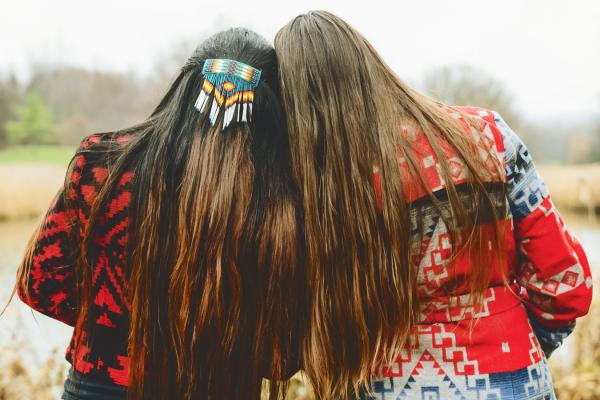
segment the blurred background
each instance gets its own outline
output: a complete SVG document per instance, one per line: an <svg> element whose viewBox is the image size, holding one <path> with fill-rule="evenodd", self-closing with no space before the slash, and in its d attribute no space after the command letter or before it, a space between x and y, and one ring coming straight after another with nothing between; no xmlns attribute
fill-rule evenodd
<svg viewBox="0 0 600 400"><path fill-rule="evenodd" d="M64 178L65 169L79 140L90 133L119 129L145 119L195 46L211 33L233 26L246 26L272 40L277 30L297 14L313 9L327 9L346 19L368 38L398 75L410 85L450 104L475 105L498 110L517 133L524 139L568 226L586 250L598 283L600 272L600 73L600 2L592 0L550 1L451 1L389 2L307 1L290 3L271 1L194 2L179 0L165 2L109 0L97 3L66 0L44 2L31 0L3 1L0 6L0 248L0 307L8 300L26 241ZM0 399L58 399L65 373L64 352L71 333L71 328L32 312L15 299L0 319ZM600 306L596 289L593 308L588 316L579 320L577 330L551 358L556 388L560 399L600 399ZM297 377L290 388L289 399L311 399L310 391Z"/></svg>

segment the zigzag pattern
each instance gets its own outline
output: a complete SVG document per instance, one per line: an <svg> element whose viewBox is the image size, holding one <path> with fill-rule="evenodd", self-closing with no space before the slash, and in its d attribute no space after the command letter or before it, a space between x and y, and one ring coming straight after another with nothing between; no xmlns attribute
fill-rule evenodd
<svg viewBox="0 0 600 400"><path fill-rule="evenodd" d="M88 335L78 325L75 329L66 353L66 358L79 373L95 375L102 382L127 386L127 344L129 304L127 297L127 285L124 268L127 255L127 227L129 220L128 212L131 199L132 172L126 172L121 176L96 229L94 242L97 253L94 258L92 277L92 291L94 295L89 312L90 317L95 323L94 343L89 346L81 346L80 354L75 354L76 344ZM83 139L79 146L69 184L58 192L45 217L41 234L37 242L31 276L31 284L28 290L20 289L19 296L38 311L76 327L77 317L74 301L74 295L72 240L76 240L78 233L70 231L70 225L80 221L79 238L90 215L91 208L108 174L107 168L98 160L93 160L86 150L103 139L100 134L93 134ZM78 215L66 215L64 210L66 196L78 203Z"/></svg>

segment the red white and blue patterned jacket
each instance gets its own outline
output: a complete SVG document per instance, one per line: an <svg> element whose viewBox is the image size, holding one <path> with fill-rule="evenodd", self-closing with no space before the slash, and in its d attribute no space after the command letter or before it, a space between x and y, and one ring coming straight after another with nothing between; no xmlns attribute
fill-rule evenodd
<svg viewBox="0 0 600 400"><path fill-rule="evenodd" d="M475 399L480 400L555 399L547 358L575 328L575 319L588 313L592 296L592 277L585 253L579 242L569 231L551 199L547 188L522 140L505 122L497 112L475 107L448 107L447 111L467 129L477 129L484 134L478 144L493 171L493 163L485 149L490 149L505 168L486 185L495 194L494 185L504 185L505 194L491 197L506 204L509 211L502 222L506 233L505 243L508 261L504 267L509 277L510 290L504 286L497 260L490 256L489 267L493 272L482 306L477 309L467 305L469 293L448 296L452 281L447 261L451 246L446 225L422 192L412 190L409 176L405 180L406 192L411 193L412 209L419 209L424 219L424 228L412 227L425 237L416 265L418 272L418 291L424 300L420 323L415 330L411 344L397 358L395 363L383 367L374 384L375 395L364 397L372 400L421 399ZM422 132L418 130L405 133L415 135L415 152L429 187L447 207L448 201L437 158ZM464 165L451 149L445 148L453 181L459 191L465 180ZM469 260L459 258L454 267L459 280L468 281L471 275ZM466 124L463 115L468 115L477 126L473 128ZM494 224L484 224L489 230Z"/></svg>

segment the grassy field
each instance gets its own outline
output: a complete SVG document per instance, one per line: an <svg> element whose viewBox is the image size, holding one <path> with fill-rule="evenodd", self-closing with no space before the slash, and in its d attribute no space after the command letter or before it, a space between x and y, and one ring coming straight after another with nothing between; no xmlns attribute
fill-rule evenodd
<svg viewBox="0 0 600 400"><path fill-rule="evenodd" d="M69 161L74 154L75 150L75 146L46 146L41 145L37 146L14 146L6 148L0 148L0 165L11 164L32 164L46 164L66 167Z"/></svg>
<svg viewBox="0 0 600 400"><path fill-rule="evenodd" d="M567 165L542 165L537 168L541 176L547 184L552 198L554 202L559 208L563 207L572 210L592 212L592 210L600 208L600 164Z"/></svg>
<svg viewBox="0 0 600 400"><path fill-rule="evenodd" d="M75 152L75 146L13 146L0 149L0 175L3 183L0 187L0 220L28 218L39 216L47 209L53 196L61 186L68 164Z"/></svg>

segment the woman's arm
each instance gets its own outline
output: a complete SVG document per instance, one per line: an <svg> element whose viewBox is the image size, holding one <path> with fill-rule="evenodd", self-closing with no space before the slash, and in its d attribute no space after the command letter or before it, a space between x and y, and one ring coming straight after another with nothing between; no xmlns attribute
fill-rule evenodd
<svg viewBox="0 0 600 400"><path fill-rule="evenodd" d="M502 133L504 140L507 177L507 193L513 219L515 239L519 250L519 261L518 280L523 289L523 298L532 322L532 326L545 353L548 357L574 329L576 319L588 313L592 296L592 276L586 255L580 243L569 231L563 219L552 202L548 189L535 167L533 160L522 140L510 128L498 113L494 113L496 125Z"/></svg>
<svg viewBox="0 0 600 400"><path fill-rule="evenodd" d="M69 170L62 185L54 197L48 209L29 240L19 271L17 282L17 294L22 301L37 311L73 327L77 318L75 292L76 287L75 276L75 265L79 244L79 233L72 230L79 229L79 207L66 207L67 201L75 205L80 204L81 194L79 187L79 181L85 161L85 157L81 150L87 148L90 135L82 140L72 161L73 168Z"/></svg>

